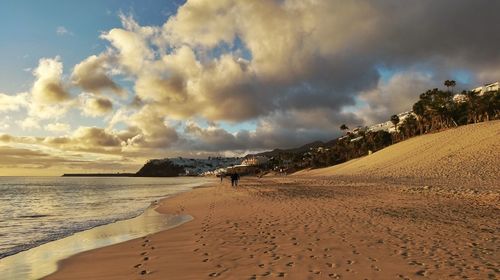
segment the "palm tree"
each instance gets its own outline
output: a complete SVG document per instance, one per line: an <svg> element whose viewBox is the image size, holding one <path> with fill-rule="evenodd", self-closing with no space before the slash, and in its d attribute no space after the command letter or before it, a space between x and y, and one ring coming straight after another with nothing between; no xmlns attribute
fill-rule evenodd
<svg viewBox="0 0 500 280"><path fill-rule="evenodd" d="M422 134L426 131L424 131L425 117L426 117L425 113L426 113L424 101L421 99L414 104L412 108L417 118L419 130L419 133Z"/></svg>
<svg viewBox="0 0 500 280"><path fill-rule="evenodd" d="M451 87L453 89L454 86L456 85L456 81L452 80L446 80L444 83L444 84L447 88L449 92L449 88ZM454 91L452 89L452 92Z"/></svg>
<svg viewBox="0 0 500 280"><path fill-rule="evenodd" d="M450 82L451 89L452 87L452 91L453 93L453 89L456 85L456 81L452 80Z"/></svg>

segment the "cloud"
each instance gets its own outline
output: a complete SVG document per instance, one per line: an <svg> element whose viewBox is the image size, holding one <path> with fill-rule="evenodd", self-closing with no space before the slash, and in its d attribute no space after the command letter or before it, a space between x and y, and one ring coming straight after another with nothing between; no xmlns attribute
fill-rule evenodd
<svg viewBox="0 0 500 280"><path fill-rule="evenodd" d="M120 14L120 18L125 29L115 28L101 34L101 38L109 41L115 48L118 52L118 57L120 64L128 73L133 75L141 71L146 63L150 60L154 58L154 51L150 48L149 43L152 36L154 35L156 28L152 27L141 27L130 17Z"/></svg>
<svg viewBox="0 0 500 280"><path fill-rule="evenodd" d="M18 121L18 123L24 131L25 130L31 130L40 129L41 127L38 119L31 117L27 117L22 121Z"/></svg>
<svg viewBox="0 0 500 280"><path fill-rule="evenodd" d="M11 121L11 117L9 116L5 116L0 119L0 129L5 131L6 130L10 128L11 127L10 123Z"/></svg>
<svg viewBox="0 0 500 280"><path fill-rule="evenodd" d="M78 127L70 136L46 137L38 140L37 144L59 149L65 151L73 151L108 154L120 154L122 149L123 140L111 131L96 127Z"/></svg>
<svg viewBox="0 0 500 280"><path fill-rule="evenodd" d="M67 27L62 26L58 26L56 29L56 34L60 36L63 36L68 35L72 36L75 35L66 28Z"/></svg>
<svg viewBox="0 0 500 280"><path fill-rule="evenodd" d="M122 141L119 138L103 129L95 127L80 127L73 133L73 138L79 142L87 146L117 147L120 146Z"/></svg>
<svg viewBox="0 0 500 280"><path fill-rule="evenodd" d="M40 151L32 150L24 148L17 148L6 146L0 146L0 154L2 154L2 157L0 157L0 167L4 168L7 167L23 167L40 168L44 168L50 165L55 163L59 164L63 162L67 162L67 160L58 157L54 157Z"/></svg>
<svg viewBox="0 0 500 280"><path fill-rule="evenodd" d="M80 87L85 91L95 93L100 93L104 90L109 90L117 94L121 95L125 94L124 89L117 85L109 76L106 70L109 66L108 65L112 58L105 54L100 54L99 56L93 55L89 57L75 66L72 75L73 84Z"/></svg>
<svg viewBox="0 0 500 280"><path fill-rule="evenodd" d="M123 27L104 32L100 37L110 42L112 47L107 55L116 57L115 68L120 68L133 77L135 97L139 111L125 116L122 111L113 118L110 128L119 121L131 127L128 132L135 135L127 141L129 147L149 147L173 149L214 151L224 149L259 149L297 145L313 140L333 138L338 132L338 126L343 123L359 125L385 120L387 111L395 112L408 110L420 92L451 74L453 69L464 68L474 69L500 59L494 48L487 48L489 56L476 56L478 41L463 40L464 36L474 36L473 31L485 28L483 23L459 23L468 35L449 37L455 30L445 33L441 26L449 26L458 16L469 12L472 5L484 11L487 6L486 2L448 1L438 4L440 10L452 3L454 8L449 14L437 12L433 2L424 0L411 9L396 1L238 1L224 0L209 4L202 1L188 1L162 26L141 26L130 16L120 15ZM255 130L230 133L219 127L197 128L185 123L186 131L179 133L165 125L165 119L184 121L197 118L209 121L227 121L235 123L250 120L257 122ZM382 80L378 69L381 65L397 74ZM497 24L488 19L491 24L487 28L492 32ZM168 131L171 137L159 137ZM356 104L360 100L368 105L362 106ZM426 23L420 24L421 18L426 18ZM428 74L434 70L443 74ZM187 139L186 143L179 143L179 139ZM482 26L474 28L468 26L475 24ZM351 114L344 108L353 108Z"/></svg>
<svg viewBox="0 0 500 280"><path fill-rule="evenodd" d="M128 134L135 135L127 140L127 146L130 148L147 148L158 149L160 148L165 149L170 147L180 139L174 127L168 126L165 121L165 117L160 114L152 107L145 106L138 112L129 117L127 123L129 126Z"/></svg>
<svg viewBox="0 0 500 280"><path fill-rule="evenodd" d="M83 113L88 116L95 117L103 116L109 114L113 109L113 104L111 100L107 98L103 97L96 97L91 94L82 94L81 96Z"/></svg>
<svg viewBox="0 0 500 280"><path fill-rule="evenodd" d="M71 96L64 86L61 79L63 71L63 65L58 56L54 58L44 58L40 59L38 67L34 70L33 74L35 75L36 79L33 86L32 93L34 101L43 104L56 104L60 102L68 100Z"/></svg>
<svg viewBox="0 0 500 280"><path fill-rule="evenodd" d="M25 107L28 105L27 100L28 93L23 93L15 95L9 95L1 93L0 94L0 113L5 112L16 111L21 110L19 109Z"/></svg>
<svg viewBox="0 0 500 280"><path fill-rule="evenodd" d="M283 148L290 148L300 146L312 141L318 140L327 141L339 136L340 132L338 128L342 123L361 125L364 121L352 113L337 113L333 110L323 109L325 110L297 111L290 111L273 114L258 121L256 129L251 131L245 130L241 130L235 133L231 133L216 125L211 125L204 129L194 122L188 121L184 128L183 140L173 147L184 152L191 150L199 152L233 152L234 155L243 155L252 151L259 151L273 149L278 147Z"/></svg>
<svg viewBox="0 0 500 280"><path fill-rule="evenodd" d="M36 128L40 128L39 122L42 120L62 118L75 104L74 100L71 97L68 86L66 86L63 80L63 65L58 55L54 58L41 58L37 67L33 72L35 79L33 86L30 93L24 93L16 94L17 98L24 98L27 111L27 117L20 125L25 129Z"/></svg>
<svg viewBox="0 0 500 280"><path fill-rule="evenodd" d="M66 133L70 131L71 127L69 124L61 123L57 122L55 123L51 123L46 125L45 128L48 131L56 133Z"/></svg>
<svg viewBox="0 0 500 280"><path fill-rule="evenodd" d="M360 99L367 104L358 114L361 118L365 119L366 124L371 124L383 122L389 120L390 116L398 113L411 110L413 105L418 99L420 94L431 88L439 87L442 83L436 80L429 74L413 71L397 73L387 81L380 80L377 87L368 91L364 92L360 95Z"/></svg>
<svg viewBox="0 0 500 280"><path fill-rule="evenodd" d="M325 18L333 12L338 16L359 16L370 12L369 8L350 5L338 8L311 3L300 5L292 1L286 5L271 1L258 1L252 4L234 1L219 1L214 5L196 1L188 1L161 29L140 27L131 17L124 19L124 29L114 29L102 36L111 42L124 65L137 77L134 88L139 97L167 117L181 120L193 117L201 117L211 121L223 120L235 122L264 117L278 110L296 110L316 107L323 108L340 107L354 103L352 91L367 89L375 85L379 77L375 68L354 54L348 55L340 50L354 38L351 32L340 33L348 27L360 35L370 29L367 23L344 24L331 32L342 35L326 36L320 21L311 16L317 12L319 18ZM223 51L217 56L206 55L211 49L224 48L224 44L234 46L238 51ZM349 83L355 75L359 83ZM133 51L128 49L128 45L136 45ZM249 52L250 56L243 57L245 52Z"/></svg>
<svg viewBox="0 0 500 280"><path fill-rule="evenodd" d="M125 158L114 156L96 156L93 154L86 154L84 156L70 152L61 152L51 149L37 150L40 148L31 146L27 147L7 146L0 146L0 153L2 156L0 159L0 175L7 176L22 176L27 174L45 176L59 176L65 173L72 173L85 171L98 173L107 172L114 173L118 170L128 172L134 172L138 170L143 162L136 162Z"/></svg>

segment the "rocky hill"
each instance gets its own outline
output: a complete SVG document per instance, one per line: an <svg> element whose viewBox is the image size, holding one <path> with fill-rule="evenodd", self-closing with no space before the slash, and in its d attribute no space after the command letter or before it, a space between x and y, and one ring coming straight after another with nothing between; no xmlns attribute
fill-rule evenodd
<svg viewBox="0 0 500 280"><path fill-rule="evenodd" d="M164 160L154 159L148 161L136 174L136 176L143 177L175 177L180 175L184 173L184 168L180 166L174 165L170 160Z"/></svg>

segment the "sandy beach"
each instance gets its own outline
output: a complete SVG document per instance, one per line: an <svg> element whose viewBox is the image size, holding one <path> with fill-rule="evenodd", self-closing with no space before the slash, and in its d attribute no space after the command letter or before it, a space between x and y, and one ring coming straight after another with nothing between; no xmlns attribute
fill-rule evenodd
<svg viewBox="0 0 500 280"><path fill-rule="evenodd" d="M274 176L259 178L243 177L240 187L233 189L228 181L221 184L217 181L208 186L161 201L157 210L162 213L191 214L195 219L176 228L141 238L79 254L63 261L58 271L44 279L267 279L274 278L297 279L498 279L500 275L499 221L500 181L499 174L500 158L499 151L500 121L457 128L439 133L414 138L360 159L337 166L320 170L304 171L288 177Z"/></svg>

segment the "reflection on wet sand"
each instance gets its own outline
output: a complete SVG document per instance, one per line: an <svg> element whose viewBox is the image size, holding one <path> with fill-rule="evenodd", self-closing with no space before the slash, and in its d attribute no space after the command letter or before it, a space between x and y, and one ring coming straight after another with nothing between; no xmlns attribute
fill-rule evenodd
<svg viewBox="0 0 500 280"><path fill-rule="evenodd" d="M77 253L129 240L174 227L191 220L192 216L186 215L167 216L158 213L152 208L148 208L143 214L135 218L97 227L92 229L77 233L62 239L47 243L37 247L0 260L0 279L38 279L55 272L59 261Z"/></svg>

